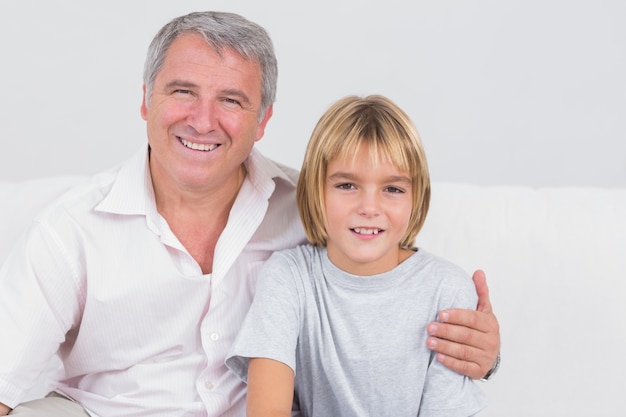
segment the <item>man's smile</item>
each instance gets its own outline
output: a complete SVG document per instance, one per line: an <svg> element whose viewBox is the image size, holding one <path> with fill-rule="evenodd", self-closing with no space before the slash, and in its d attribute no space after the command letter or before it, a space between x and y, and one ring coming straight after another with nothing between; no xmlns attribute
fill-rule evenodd
<svg viewBox="0 0 626 417"><path fill-rule="evenodd" d="M178 137L179 141L186 147L190 149L202 151L211 151L221 145L218 144L207 144L195 143L184 139L180 137Z"/></svg>

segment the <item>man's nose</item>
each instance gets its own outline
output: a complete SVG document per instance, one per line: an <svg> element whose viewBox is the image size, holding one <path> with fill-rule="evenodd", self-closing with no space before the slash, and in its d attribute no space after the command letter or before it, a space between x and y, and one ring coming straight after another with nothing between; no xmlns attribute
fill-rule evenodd
<svg viewBox="0 0 626 417"><path fill-rule="evenodd" d="M186 122L200 134L204 134L208 133L214 129L216 125L216 110L215 105L212 101L206 100L197 100L192 105Z"/></svg>

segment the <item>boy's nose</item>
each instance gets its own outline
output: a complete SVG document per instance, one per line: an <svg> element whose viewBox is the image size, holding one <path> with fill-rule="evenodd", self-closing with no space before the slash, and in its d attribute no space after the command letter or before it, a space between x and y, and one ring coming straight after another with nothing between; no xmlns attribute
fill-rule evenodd
<svg viewBox="0 0 626 417"><path fill-rule="evenodd" d="M365 216L369 217L376 216L380 213L380 203L378 197L372 193L365 193L360 201L360 204L358 210L359 214Z"/></svg>

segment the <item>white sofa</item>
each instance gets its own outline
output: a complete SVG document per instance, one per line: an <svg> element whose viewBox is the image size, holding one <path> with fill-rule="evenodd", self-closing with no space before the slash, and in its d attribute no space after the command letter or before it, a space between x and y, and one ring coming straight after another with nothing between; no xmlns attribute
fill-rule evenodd
<svg viewBox="0 0 626 417"><path fill-rule="evenodd" d="M489 406L479 416L513 417L518 416L604 416L626 416L621 380L626 374L626 258L626 189L490 187L435 182L431 207L424 229L418 238L419 245L458 263L470 272L479 267L486 271L494 308L501 324L502 344L502 365L497 375L488 383L480 383L489 397ZM0 264L35 213L53 198L78 181L80 177L59 177L19 182L0 182ZM34 396L43 392L46 379L42 377L40 386L33 391Z"/></svg>

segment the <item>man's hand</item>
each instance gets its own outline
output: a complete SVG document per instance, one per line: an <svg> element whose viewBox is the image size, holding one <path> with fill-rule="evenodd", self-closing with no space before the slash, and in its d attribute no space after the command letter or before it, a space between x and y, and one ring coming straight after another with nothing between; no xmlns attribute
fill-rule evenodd
<svg viewBox="0 0 626 417"><path fill-rule="evenodd" d="M474 379L480 379L493 367L500 349L500 338L498 321L492 311L485 274L482 270L478 270L472 275L478 297L478 302L476 310L454 309L446 310L439 312L439 322L432 322L426 327L430 336L427 341L428 347L437 352L437 359L450 369Z"/></svg>
<svg viewBox="0 0 626 417"><path fill-rule="evenodd" d="M2 403L0 403L0 416L4 416L8 415L8 414L11 410L12 409Z"/></svg>

